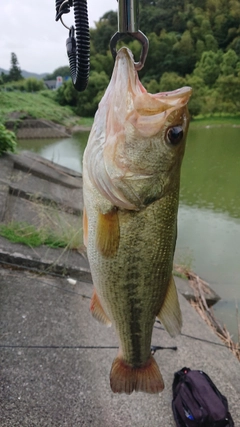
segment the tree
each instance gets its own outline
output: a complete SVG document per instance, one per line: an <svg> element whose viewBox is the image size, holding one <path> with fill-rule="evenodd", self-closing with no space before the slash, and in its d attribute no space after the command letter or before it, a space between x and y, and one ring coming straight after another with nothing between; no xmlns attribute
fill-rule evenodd
<svg viewBox="0 0 240 427"><path fill-rule="evenodd" d="M194 74L200 77L204 80L204 83L210 87L212 87L216 81L220 73L220 66L222 59L223 52L219 49L216 53L212 51L207 51L203 52L201 59L197 64L197 65L194 71Z"/></svg>
<svg viewBox="0 0 240 427"><path fill-rule="evenodd" d="M191 73L192 73L193 70L196 62L196 55L191 34L189 30L186 30L182 35L181 39L173 46L174 60L174 66L173 71L174 71L184 76L185 75Z"/></svg>
<svg viewBox="0 0 240 427"><path fill-rule="evenodd" d="M35 92L46 89L45 88L45 86L43 80L39 80L33 77L29 77L31 78L27 78L24 82L25 83L24 86L26 91L29 92Z"/></svg>
<svg viewBox="0 0 240 427"><path fill-rule="evenodd" d="M239 59L238 56L234 50L230 49L223 55L222 62L220 65L221 73L222 74L226 76L233 75L236 73L237 64Z"/></svg>
<svg viewBox="0 0 240 427"><path fill-rule="evenodd" d="M236 77L232 75L227 75L229 76L221 76L217 79L216 86L219 94L221 98L221 109L222 111L226 111L229 113L236 113L239 111L240 105L240 81L239 77Z"/></svg>
<svg viewBox="0 0 240 427"><path fill-rule="evenodd" d="M17 57L15 53L11 53L11 67L9 71L8 80L11 81L18 81L22 79L23 79L21 72L21 70L19 66Z"/></svg>
<svg viewBox="0 0 240 427"><path fill-rule="evenodd" d="M109 82L108 77L104 71L97 73L96 71L92 71L89 77L89 81L87 89L83 92L79 93L77 105L75 111L79 115L85 117L90 117L94 115L98 107L100 101Z"/></svg>
<svg viewBox="0 0 240 427"><path fill-rule="evenodd" d="M71 73L70 74L70 70L69 66L60 66L62 67L58 67L53 73L47 74L47 77L46 75L45 80L54 80L59 76L65 77L69 77Z"/></svg>
<svg viewBox="0 0 240 427"><path fill-rule="evenodd" d="M168 73L164 73L161 78L160 83L160 91L172 91L182 87L186 85L185 79L174 72L170 72Z"/></svg>

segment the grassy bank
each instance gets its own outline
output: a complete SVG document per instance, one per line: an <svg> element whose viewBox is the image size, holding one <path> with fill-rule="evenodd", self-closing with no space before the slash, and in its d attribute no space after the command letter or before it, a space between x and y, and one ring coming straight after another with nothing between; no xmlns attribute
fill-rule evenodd
<svg viewBox="0 0 240 427"><path fill-rule="evenodd" d="M0 103L1 107L0 114L0 119L4 122L13 116L13 113L21 113L20 117L24 118L24 116L30 116L35 119L43 119L50 120L56 123L62 124L66 126L85 125L86 120L82 120L80 117L75 115L70 107L66 106L60 106L54 99L54 92L47 90L45 91L32 93L16 91L8 92L0 91Z"/></svg>
<svg viewBox="0 0 240 427"><path fill-rule="evenodd" d="M81 126L91 126L93 122L93 117L88 118L76 116L73 111L69 106L61 106L54 99L55 95L54 91L44 90L44 91L32 93L16 91L8 92L0 91L0 102L1 108L0 115L0 119L4 122L10 118L14 113L18 112L24 119L24 116L30 116L36 119L44 119L68 126L80 125ZM227 125L240 125L240 115L234 115L222 114L220 115L198 116L191 121L191 126L195 127Z"/></svg>
<svg viewBox="0 0 240 427"><path fill-rule="evenodd" d="M55 229L46 226L36 227L32 224L14 221L7 224L0 224L0 236L5 238L14 243L19 243L31 247L37 247L41 245L45 245L54 248L58 248L77 249L82 246L83 242L82 233L82 227L74 227L74 225L62 222L57 223L57 225L55 220ZM81 217L79 220L80 224L82 223Z"/></svg>

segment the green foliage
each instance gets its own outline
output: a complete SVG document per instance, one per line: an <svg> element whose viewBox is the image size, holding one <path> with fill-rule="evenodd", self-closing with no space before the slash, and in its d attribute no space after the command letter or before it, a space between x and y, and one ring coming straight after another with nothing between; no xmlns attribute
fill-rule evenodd
<svg viewBox="0 0 240 427"><path fill-rule="evenodd" d="M234 50L230 49L223 55L222 60L220 66L221 74L225 76L235 75L237 72L240 62L238 56Z"/></svg>
<svg viewBox="0 0 240 427"><path fill-rule="evenodd" d="M45 85L43 81L35 78L34 77L30 77L30 78L23 79L16 81L12 81L5 84L4 85L4 89L7 91L15 91L17 90L23 92L37 92L45 89Z"/></svg>
<svg viewBox="0 0 240 427"><path fill-rule="evenodd" d="M71 105L74 109L75 113L81 116L86 117L93 116L98 108L98 105L109 82L109 79L106 73L103 70L99 73L93 70L90 74L87 89L83 92L78 92L75 90L71 81L64 82L64 84L58 89L56 97L57 101L62 105Z"/></svg>
<svg viewBox="0 0 240 427"><path fill-rule="evenodd" d="M229 113L235 113L239 111L240 107L240 78L233 75L226 75L228 76L223 75L218 78L217 83L217 88L222 100L225 105L225 109L222 111L226 111Z"/></svg>
<svg viewBox="0 0 240 427"><path fill-rule="evenodd" d="M106 53L109 48L109 43L111 38L115 32L117 32L118 25L117 22L117 13L112 11L105 13L96 24L96 29L91 29L90 34L91 40L93 45L96 52L100 54L106 54Z"/></svg>
<svg viewBox="0 0 240 427"><path fill-rule="evenodd" d="M85 117L93 116L98 108L98 105L102 97L109 82L109 79L106 73L103 70L99 73L93 71L90 75L87 89L83 92L79 93L78 101L77 106L75 110L76 114Z"/></svg>
<svg viewBox="0 0 240 427"><path fill-rule="evenodd" d="M59 76L65 77L69 77L71 74L70 75L70 70L69 66L64 66L57 68L53 73L49 74L45 77L45 80L54 80Z"/></svg>
<svg viewBox="0 0 240 427"><path fill-rule="evenodd" d="M45 89L45 86L43 80L39 80L35 78L31 77L26 79L25 80L24 84L26 92L35 92L40 91Z"/></svg>
<svg viewBox="0 0 240 427"><path fill-rule="evenodd" d="M151 79L153 80L149 80L151 81L145 85L148 92L154 94L160 91L160 86L158 82L154 79Z"/></svg>
<svg viewBox="0 0 240 427"><path fill-rule="evenodd" d="M25 93L17 91L8 92L4 91L0 91L1 118L7 121L13 112L20 112L24 116L30 116L33 118L40 118L44 119L51 120L57 123L61 123L67 125L71 120L71 123L76 122L80 119L74 116L73 112L69 106L62 107L55 101L56 91L46 90L42 92L29 93L25 92Z"/></svg>
<svg viewBox="0 0 240 427"><path fill-rule="evenodd" d="M216 81L220 73L220 66L222 59L223 54L221 50L218 50L216 53L212 51L206 51L202 53L201 59L197 64L197 65L194 71L194 74L202 78L205 84L211 87Z"/></svg>
<svg viewBox="0 0 240 427"><path fill-rule="evenodd" d="M17 57L15 53L11 53L11 67L9 71L9 73L7 79L9 81L18 81L23 79L22 75L21 74L21 70L19 66Z"/></svg>
<svg viewBox="0 0 240 427"><path fill-rule="evenodd" d="M65 105L76 106L77 104L78 97L78 93L75 89L73 85L71 80L67 80L69 81L64 82L62 86L60 86L56 93L56 99L59 103L61 105Z"/></svg>
<svg viewBox="0 0 240 427"><path fill-rule="evenodd" d="M32 225L25 223L12 222L7 225L3 224L0 225L0 235L15 243L19 243L24 244L28 246L33 247L39 246L44 244L48 246L53 248L66 247L67 245L65 241L57 236L50 232L48 233L38 230Z"/></svg>
<svg viewBox="0 0 240 427"><path fill-rule="evenodd" d="M4 125L0 123L0 156L5 152L9 151L14 152L16 148L16 137L14 133L6 129Z"/></svg>
<svg viewBox="0 0 240 427"><path fill-rule="evenodd" d="M172 72L173 73L164 73L161 78L160 83L160 91L164 91L163 92L167 91L171 91L179 88L186 85L186 82L184 78L180 76L176 73Z"/></svg>
<svg viewBox="0 0 240 427"><path fill-rule="evenodd" d="M29 223L13 221L7 224L0 224L0 235L6 238L14 243L20 243L32 247L36 247L42 245L46 245L52 248L61 248L76 249L80 247L83 243L82 236L82 230L80 226L75 227L65 222L61 225L59 222L59 228L55 229L45 226L40 226L37 228Z"/></svg>

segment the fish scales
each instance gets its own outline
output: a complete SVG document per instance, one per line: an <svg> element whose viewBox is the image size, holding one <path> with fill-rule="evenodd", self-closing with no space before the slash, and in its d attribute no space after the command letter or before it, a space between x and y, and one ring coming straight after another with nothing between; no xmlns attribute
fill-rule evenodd
<svg viewBox="0 0 240 427"><path fill-rule="evenodd" d="M172 269L177 229L177 217L181 161L184 153L184 146L188 125L188 117L186 105L191 93L191 88L185 88L172 92L153 95L147 94L138 79L131 53L124 47L118 53L112 79L97 112L83 160L84 218L84 233L94 286L94 291L90 307L94 317L106 324L113 324L119 341L119 353L113 363L110 375L110 383L113 391L129 393L135 390L156 393L162 390L164 386L160 371L151 353L151 339L154 322L157 315L172 337L181 331L181 315L174 282L172 276Z"/></svg>
<svg viewBox="0 0 240 427"><path fill-rule="evenodd" d="M173 256L175 237L171 231L171 222L169 226L169 218L171 214L172 198L168 197L168 200L161 200L155 202L145 209L136 213L118 212L121 233L117 257L113 259L107 259L97 252L92 260L93 281L103 306L109 318L115 318L117 331L120 337L121 345L127 363L140 365L148 359L150 353L151 335L154 322L164 300L166 289L171 273L171 266L169 266L169 257ZM151 242L150 249L146 244L147 240ZM175 225L175 219L173 214L171 220ZM163 226L167 222L169 228ZM111 276L111 283L108 282Z"/></svg>

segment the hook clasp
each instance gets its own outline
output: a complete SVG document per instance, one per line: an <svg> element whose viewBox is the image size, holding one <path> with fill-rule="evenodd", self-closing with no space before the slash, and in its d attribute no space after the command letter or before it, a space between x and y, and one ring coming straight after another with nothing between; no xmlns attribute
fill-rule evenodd
<svg viewBox="0 0 240 427"><path fill-rule="evenodd" d="M72 2L68 0L65 0L61 5L58 12L56 19L57 21L59 18L62 24L62 25L70 31L72 27L68 27L63 21L62 16L64 13L69 13L70 11L70 7L72 6Z"/></svg>
<svg viewBox="0 0 240 427"><path fill-rule="evenodd" d="M142 45L142 49L139 62L135 62L135 67L138 71L142 69L144 65L147 56L149 44L148 39L139 29L139 0L118 0L118 31L113 36L110 41L110 47L114 60L115 60L117 54L116 47L119 40L121 40L128 35L139 41Z"/></svg>
<svg viewBox="0 0 240 427"><path fill-rule="evenodd" d="M116 46L118 42L128 35L139 41L142 45L142 50L140 56L140 58L138 62L134 62L135 67L137 71L141 70L144 66L146 58L148 53L149 43L148 39L139 29L137 32L129 33L124 33L116 32L113 36L110 41L110 47L112 55L114 59L115 60L117 53Z"/></svg>

